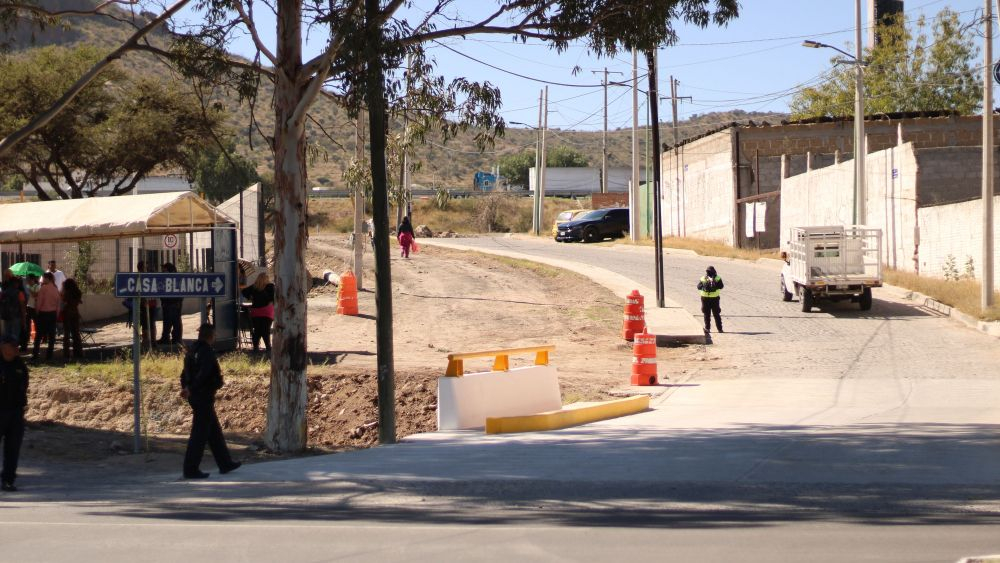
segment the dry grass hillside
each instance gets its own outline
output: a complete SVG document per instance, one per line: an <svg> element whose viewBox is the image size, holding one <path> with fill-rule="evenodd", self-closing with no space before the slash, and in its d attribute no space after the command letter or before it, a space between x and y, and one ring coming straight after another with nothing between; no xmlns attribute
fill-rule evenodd
<svg viewBox="0 0 1000 563"><path fill-rule="evenodd" d="M496 143L494 150L484 154L474 153L471 134L461 135L445 144L432 137L414 156L421 166L414 175L413 182L429 187L470 188L475 171L492 169L501 155L515 153L534 143L535 134L533 130L510 128ZM344 168L355 153L355 129L345 112L328 99L320 98L310 114L317 124L309 123L308 135L311 143L321 148L309 164L310 183L316 186L341 187ZM132 28L114 19L102 17L73 17L64 19L64 24L41 30L18 29L0 39L14 51L49 45L71 46L81 44L112 47L127 37ZM240 103L235 96L220 93L218 98L231 113L229 125L236 136L240 152L255 157L262 172L273 167L273 159L260 133L270 134L273 129L273 118L269 111L271 92L269 84L263 83L254 113L260 129L251 126L251 107ZM599 166L601 151L601 133L597 131L572 131L555 129L550 136L550 143L568 145L584 153L593 166ZM734 111L702 114L680 123L681 138L695 136L726 123L751 119L760 120L762 114ZM161 76L167 80L182 80L164 64L145 53L130 53L120 63L132 71ZM612 166L627 166L631 161L631 129L609 131L609 161ZM44 4L58 9L83 8L94 4L93 0L46 0ZM152 37L153 44L165 45L169 40L168 32L161 32ZM640 132L640 151L645 152L646 132Z"/></svg>

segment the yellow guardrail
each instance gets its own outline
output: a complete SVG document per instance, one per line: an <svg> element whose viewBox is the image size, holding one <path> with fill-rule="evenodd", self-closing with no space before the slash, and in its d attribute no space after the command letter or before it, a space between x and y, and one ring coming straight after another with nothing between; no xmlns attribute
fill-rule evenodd
<svg viewBox="0 0 1000 563"><path fill-rule="evenodd" d="M555 345L543 345L539 346L495 350L452 354L448 355L448 366L445 375L449 377L462 377L464 370L463 360L489 357L494 357L493 371L509 371L509 356L535 353L535 365L549 365L549 353L555 350Z"/></svg>

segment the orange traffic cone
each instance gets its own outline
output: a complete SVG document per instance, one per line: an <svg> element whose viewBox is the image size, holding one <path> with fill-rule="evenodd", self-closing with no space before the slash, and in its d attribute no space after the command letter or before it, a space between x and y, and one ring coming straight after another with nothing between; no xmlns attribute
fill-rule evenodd
<svg viewBox="0 0 1000 563"><path fill-rule="evenodd" d="M637 290L633 290L627 298L624 311L623 336L625 340L632 341L635 334L644 332L646 327L644 319L644 298Z"/></svg>
<svg viewBox="0 0 1000 563"><path fill-rule="evenodd" d="M656 343L656 336L648 334L644 332L634 335L633 358L631 384L639 386L651 386L657 384Z"/></svg>
<svg viewBox="0 0 1000 563"><path fill-rule="evenodd" d="M357 288L357 281L355 275L349 270L341 276L340 284L338 290L338 305L337 314L356 316L359 314Z"/></svg>

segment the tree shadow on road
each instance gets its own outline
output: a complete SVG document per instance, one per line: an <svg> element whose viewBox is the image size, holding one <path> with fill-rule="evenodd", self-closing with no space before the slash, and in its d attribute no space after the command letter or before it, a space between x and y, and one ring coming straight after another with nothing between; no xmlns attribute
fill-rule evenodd
<svg viewBox="0 0 1000 563"><path fill-rule="evenodd" d="M143 488L141 503L128 496L128 487L104 491L111 504L90 509L88 515L200 521L367 521L383 523L498 524L706 528L774 525L786 522L833 521L886 525L1000 524L1000 426L983 424L862 424L836 427L748 425L722 429L649 430L633 428L609 428L599 434L572 429L533 436L429 438L388 448L256 465L237 472L235 482L161 483ZM29 500L57 500L41 491Z"/></svg>

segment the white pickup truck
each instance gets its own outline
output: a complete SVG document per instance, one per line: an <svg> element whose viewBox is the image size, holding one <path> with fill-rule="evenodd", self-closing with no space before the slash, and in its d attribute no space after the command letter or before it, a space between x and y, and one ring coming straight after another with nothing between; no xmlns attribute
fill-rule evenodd
<svg viewBox="0 0 1000 563"><path fill-rule="evenodd" d="M861 310L868 311L872 306L872 287L882 287L881 244L882 230L858 226L822 226L818 227L796 227L791 229L786 251L781 253L785 261L781 275L781 288L783 301L791 301L794 295L799 296L803 312L809 312L819 299L837 301L847 299L859 303Z"/></svg>

